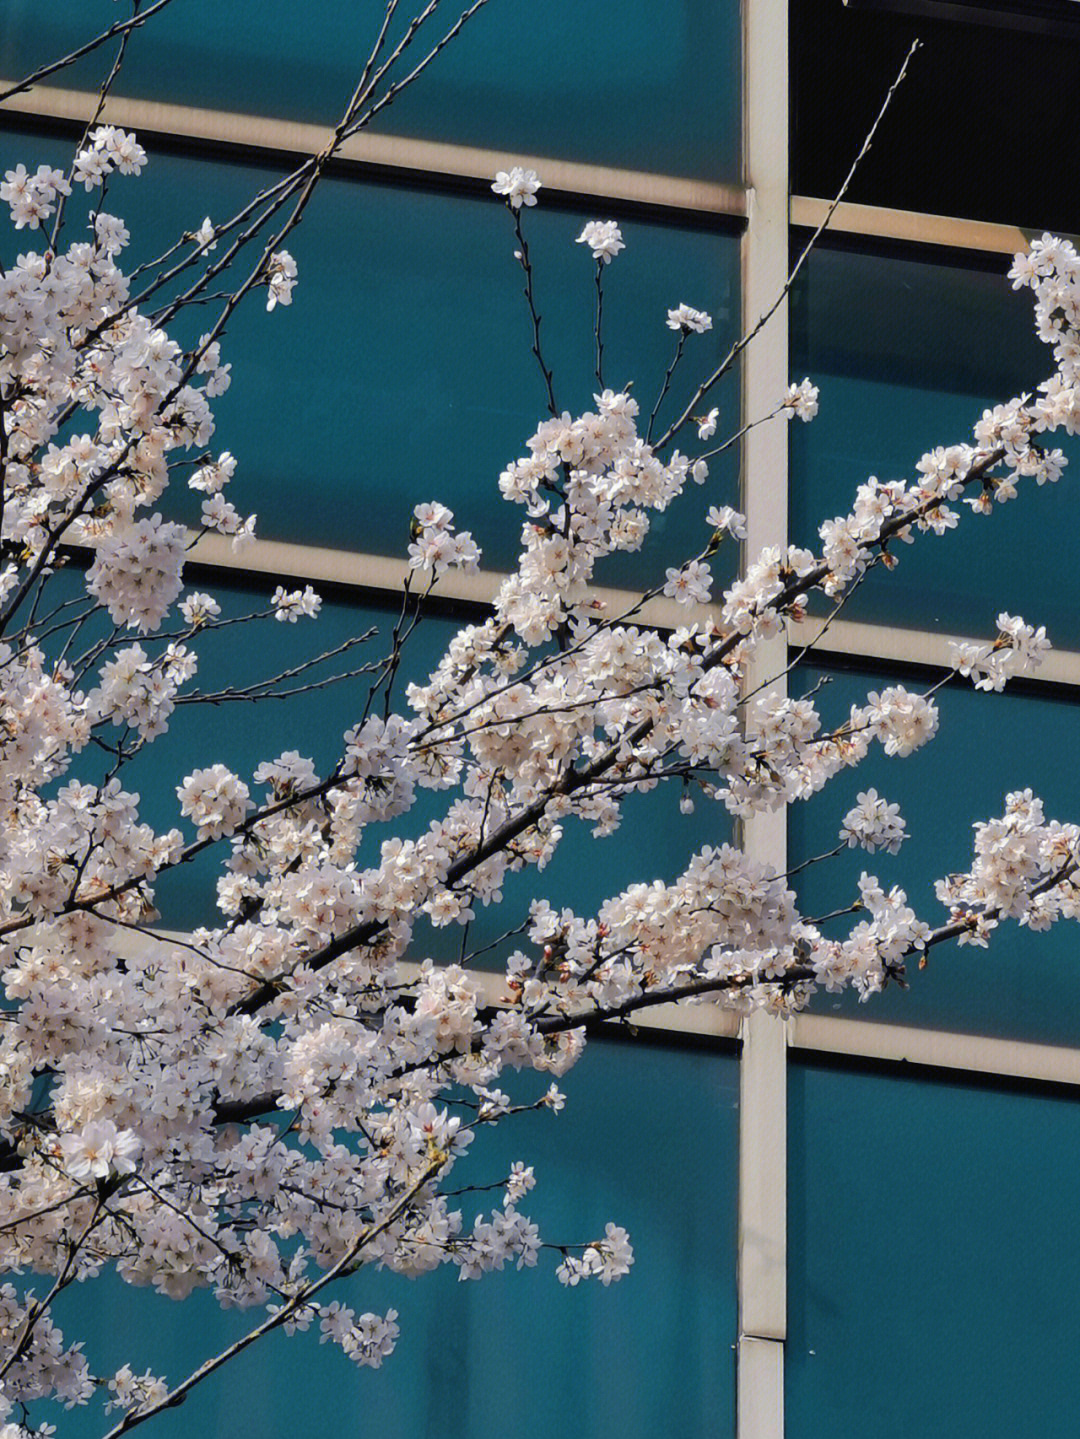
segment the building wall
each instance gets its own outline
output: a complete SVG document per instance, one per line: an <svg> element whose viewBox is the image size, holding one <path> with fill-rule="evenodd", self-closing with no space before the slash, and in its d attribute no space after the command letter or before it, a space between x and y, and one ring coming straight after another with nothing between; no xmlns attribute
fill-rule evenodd
<svg viewBox="0 0 1080 1439"><path fill-rule="evenodd" d="M544 413L509 224L488 190L494 169L533 164L547 186L527 223L559 404L586 409L592 391L592 262L573 241L586 219L619 219L628 247L606 276L607 378L651 395L671 355L663 311L683 300L714 315L696 359L702 371L770 304L845 176L916 29L925 40L865 162L779 311L716 399L728 430L770 408L788 381L809 374L822 388L821 416L809 427L761 429L714 467L706 502L745 504L753 543L809 542L867 472L905 475L925 448L964 439L983 407L1029 388L1046 370L1028 306L1003 280L1009 254L1044 225L1080 231L1068 116L1080 48L1073 38L806 0L573 0L495 0L332 171L293 241L301 277L291 310L239 316L226 342L236 382L219 404L216 445L239 456L236 503L259 511L261 541L239 561L207 544L191 574L239 607L287 577L313 581L328 597L320 641L394 624L412 504L444 499L485 549L484 574L456 582L418 635L410 663L422 675L455 625L478 614L513 555L519 518L493 501L495 478ZM642 1038L600 1041L568 1082L569 1110L507 1131L485 1160L493 1178L512 1158L537 1164L536 1216L554 1237L580 1238L612 1217L631 1229L638 1257L632 1277L612 1291L566 1291L534 1272L460 1286L448 1272L414 1285L394 1276L365 1277L364 1306L395 1305L404 1337L386 1369L356 1376L336 1353L281 1336L158 1424L165 1431L377 1434L383 1439L553 1433L828 1439L1073 1433L1079 1248L1072 1234L1080 1163L1076 944L1061 934L1005 934L988 952L935 953L929 968L864 1007L827 994L790 1024L760 1016L742 1030L706 1008L663 1017ZM874 575L789 686L796 695L820 681L826 717L882 683L940 678L947 635L988 636L1002 607L1048 625L1059 650L1042 680L1003 698L945 687L939 741L910 760L869 766L790 818L747 825L746 845L782 869L832 846L841 816L868 783L902 803L913 840L877 870L933 913L932 878L967 864L971 821L997 811L1007 790L1031 784L1063 820L1080 815L1074 745L1080 642L1073 576L1076 501L1067 478L943 542L918 544L893 575ZM153 163L113 201L146 253L208 213L216 219L326 136L369 35L367 6L178 0L137 35L107 114L139 130ZM585 909L630 878L674 873L692 846L724 837L714 815L681 822L672 796L652 796L585 866L570 852L544 876L543 891ZM346 686L170 742L169 771L219 758L240 769L304 735L330 749L351 715ZM136 1328L150 1369L175 1375L232 1329L209 1305L180 1305L112 1288L96 1340L119 1364ZM102 70L95 57L9 103L5 137L12 162L53 159L87 113ZM111 3L10 1L0 36L0 71L19 76L116 16ZM683 556L700 522L695 495L609 583L629 589ZM800 887L811 913L845 903L864 858ZM195 873L162 897L167 922L192 923L207 879ZM275 660L308 650L309 634L275 626ZM225 644L205 674L239 679ZM790 636L794 652L820 629L812 620ZM783 646L763 661L762 677L784 667ZM152 794L158 755L147 756L143 794Z"/></svg>

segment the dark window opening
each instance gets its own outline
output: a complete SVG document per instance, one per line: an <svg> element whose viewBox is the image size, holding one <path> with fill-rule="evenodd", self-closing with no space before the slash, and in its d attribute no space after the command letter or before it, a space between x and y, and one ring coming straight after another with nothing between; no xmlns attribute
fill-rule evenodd
<svg viewBox="0 0 1080 1439"><path fill-rule="evenodd" d="M1055 35L944 18L939 0L918 0L923 14L905 13L917 0L793 0L791 15L792 135L792 188L795 193L828 199L837 192L914 37L923 41L846 198L858 203L1080 234L1080 152L1076 97L1080 90L1080 26L1068 25ZM1008 0L948 0L974 15L1021 8ZM1078 0L1023 0L1028 19L1038 7L1080 17Z"/></svg>

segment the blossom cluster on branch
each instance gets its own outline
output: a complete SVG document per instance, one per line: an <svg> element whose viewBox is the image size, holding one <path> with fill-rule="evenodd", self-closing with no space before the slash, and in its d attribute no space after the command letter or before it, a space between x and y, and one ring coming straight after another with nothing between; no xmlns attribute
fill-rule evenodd
<svg viewBox="0 0 1080 1439"><path fill-rule="evenodd" d="M829 728L812 700L747 689L750 655L806 612L813 591L841 604L871 565L895 566L900 547L1016 497L1022 480L1056 480L1065 460L1043 437L1080 428L1080 262L1070 244L1045 238L1013 266L1016 283L1031 285L1056 372L1034 392L985 412L968 440L923 456L909 481L867 479L849 511L822 523L818 549L771 548L753 557L709 611L716 551L745 533L741 514L714 503L702 517L702 545L620 615L606 611L594 584L609 555L643 550L653 518L706 483L717 409L654 441L631 389L599 386L590 410L549 413L497 481L523 515L521 555L483 622L463 627L399 714L388 701L402 646L423 602L410 581L479 565L478 545L437 501L416 507L401 624L329 772L291 748L241 775L214 761L176 778L177 826L161 833L143 821L122 769L140 748L164 735L197 668L202 634L226 623L213 596L184 588L190 530L160 513L173 472L205 496L202 526L247 539L253 530L222 497L236 461L210 451L213 398L229 385L217 327L187 348L165 329L178 310L166 293L143 299L121 265L127 227L97 210L87 240L22 252L0 279L0 461L3 471L0 679L0 953L5 1001L0 1048L0 1269L45 1279L0 1289L0 1397L20 1434L37 1399L84 1404L101 1384L124 1432L187 1392L131 1364L109 1377L55 1326L51 1305L70 1283L106 1269L179 1300L199 1288L264 1315L253 1333L314 1329L359 1364L378 1365L393 1350L399 1319L322 1300L326 1286L371 1264L414 1277L451 1262L464 1279L536 1261L546 1242L520 1207L535 1180L522 1162L502 1179L503 1201L488 1213L454 1201L446 1180L485 1126L564 1103L556 1079L576 1063L592 1024L671 999L792 1013L820 989L871 995L903 974L905 961L946 938L978 943L1005 917L1039 929L1077 913L1080 829L1048 820L1031 793L1010 796L1004 817L977 826L973 868L940 884L949 919L934 930L898 889L864 873L842 936L802 914L792 881L725 842L697 850L670 884L642 875L588 916L536 899L504 947L505 982L494 1006L466 963L437 967L419 947L418 922L460 927L501 898L508 873L542 868L575 829L614 834L628 797L666 783L737 818L809 798L877 746L903 757L931 740L939 723L933 695L890 684ZM171 871L209 848L221 853L217 924L177 937L154 931L155 892ZM994 691L1041 658L1044 631L1004 614L992 641L959 650L955 671ZM612 1223L599 1238L554 1243L562 1282L618 1279L633 1261L627 1233ZM17 231L42 226L71 188L62 171L16 168L1 189ZM898 806L868 789L845 817L836 846L895 852L907 833ZM89 190L146 162L135 137L102 127L79 153L72 174ZM271 309L291 303L297 267L277 237L250 273ZM661 399L710 316L681 302L666 316L678 346ZM541 188L534 173L515 168L496 177L517 226ZM601 276L626 245L614 222L593 222L582 232ZM279 587L261 620L316 619L318 595ZM688 604L687 623L666 632L640 622L641 605L663 594ZM212 273L230 226L206 224L186 237L187 253ZM778 397L774 415L813 419L818 390L807 379ZM440 815L423 829L407 820L422 790L446 793ZM544 1076L531 1097L513 1100L500 1084L519 1068ZM75 575L77 599L54 599L53 573Z"/></svg>

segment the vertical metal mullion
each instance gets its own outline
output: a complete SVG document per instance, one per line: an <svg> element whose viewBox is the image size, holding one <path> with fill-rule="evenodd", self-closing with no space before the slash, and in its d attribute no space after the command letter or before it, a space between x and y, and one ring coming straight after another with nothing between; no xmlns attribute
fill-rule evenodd
<svg viewBox="0 0 1080 1439"><path fill-rule="evenodd" d="M783 1346L786 1335L786 1034L782 1021L758 1012L744 1023L740 1081L737 1439L783 1439ZM788 0L744 0L745 177L749 188L748 221L743 250L743 326L750 326L770 306L785 283L789 265L788 96ZM747 517L746 555L753 557L765 546L787 543L787 428L780 419L750 431L743 448L743 504ZM788 316L785 302L743 354L744 423L773 410L788 381ZM742 830L748 856L782 871L786 866L786 828L784 811L749 817ZM748 667L747 684L754 689L783 671L786 661L786 640L783 636L759 646ZM783 678L773 681L773 692L785 692Z"/></svg>

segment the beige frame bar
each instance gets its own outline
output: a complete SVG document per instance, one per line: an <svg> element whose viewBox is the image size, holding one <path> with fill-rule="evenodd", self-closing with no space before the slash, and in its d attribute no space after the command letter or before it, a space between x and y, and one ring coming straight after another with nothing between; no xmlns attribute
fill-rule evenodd
<svg viewBox="0 0 1080 1439"><path fill-rule="evenodd" d="M226 537L204 534L191 552L190 561L244 573L269 575L315 583L329 583L400 594L407 566L404 559L272 540L258 540L236 555ZM946 668L952 666L950 643L989 641L994 636L959 636L950 633L835 620L819 642L822 650L868 660L920 664ZM442 598L489 605L506 575L497 571L481 570L472 575L454 571L441 578L437 592ZM650 601L627 622L669 628L700 622L717 613L716 606L684 607L661 596ZM1033 676L1044 682L1080 688L1080 651L1053 649ZM639 597L632 591L599 586L595 592L612 616L628 611ZM789 624L788 645L798 649L817 640L823 621L811 618ZM785 666L778 649L775 659L777 672Z"/></svg>
<svg viewBox="0 0 1080 1439"><path fill-rule="evenodd" d="M567 161L552 157L510 155L502 151L364 132L348 142L341 153L344 164L391 167L442 176L485 179L511 162L538 169L550 190L739 217L747 214L747 192L738 185L708 182ZM116 96L109 97L104 117L106 121L160 134L298 155L315 153L330 136L325 127L269 117ZM842 202L829 224L832 231L1006 255L1025 248L1033 229ZM91 92L41 84L4 102L8 112L54 120L84 120L92 113L97 97ZM790 224L813 229L823 219L830 201L813 197L790 196ZM774 81L776 69L774 49L770 70ZM0 87L13 82L0 78Z"/></svg>
<svg viewBox="0 0 1080 1439"><path fill-rule="evenodd" d="M1080 1085L1080 1050L1014 1040L992 1038L805 1013L788 1020L787 1039L790 1048L853 1057L910 1063L962 1073L990 1075L1075 1086Z"/></svg>
<svg viewBox="0 0 1080 1439"><path fill-rule="evenodd" d="M784 1041L789 1049L857 1058L910 1063L962 1074L974 1074L1080 1087L1080 1050L1063 1047L802 1012L783 1022ZM634 1027L674 1035L683 1034L733 1040L740 1038L739 1015L718 1005L699 1004L684 1006L671 1004L644 1011L633 1020ZM114 941L119 954L135 954L143 943L191 938L187 934L164 930L138 935L119 929ZM504 976L494 971L473 971L488 1004L497 1004L504 998ZM406 961L399 966L407 977L419 973L420 965Z"/></svg>
<svg viewBox="0 0 1080 1439"><path fill-rule="evenodd" d="M537 170L548 190L738 217L746 213L746 197L742 187L561 160L362 131L347 141L340 152L339 163L355 167L380 166L444 176L490 180L498 170L515 163ZM109 96L103 120L145 132L301 155L314 154L324 146L332 133L324 126L153 101ZM97 98L92 92L40 85L3 103L8 112L51 119L84 121L93 113ZM12 82L0 79L0 88Z"/></svg>
<svg viewBox="0 0 1080 1439"><path fill-rule="evenodd" d="M738 1256L737 1439L784 1439L784 1345L787 1327L787 1038L783 1020L757 1010L744 1021L740 1081ZM744 138L750 202L743 244L743 328L748 330L775 302L787 281L789 262L787 0L748 0L744 8ZM742 507L748 519L744 556L787 541L787 425L769 424L749 430L743 445ZM743 424L772 410L788 384L788 307L786 299L742 355ZM783 872L786 867L786 817L780 812L753 815L743 823L743 844L747 856ZM752 690L766 684L774 693L786 693L787 644L782 635L756 649L747 667L746 684Z"/></svg>
<svg viewBox="0 0 1080 1439"><path fill-rule="evenodd" d="M951 668L953 663L951 644L964 642L989 643L995 636L992 623L983 637L958 636L942 632L913 630L839 620L832 623L821 640L820 649L875 661L909 663ZM1032 677L1050 684L1080 687L1080 652L1052 649L1033 673ZM789 626L789 639L792 646L798 648L813 641L821 628L821 622L809 619Z"/></svg>
<svg viewBox="0 0 1080 1439"><path fill-rule="evenodd" d="M1018 227L843 202L836 208L829 225L829 231L993 253L1012 254L1026 249L1030 236L1038 232L1024 230ZM824 220L830 201L793 195L790 201L790 221L792 225L814 229Z"/></svg>

